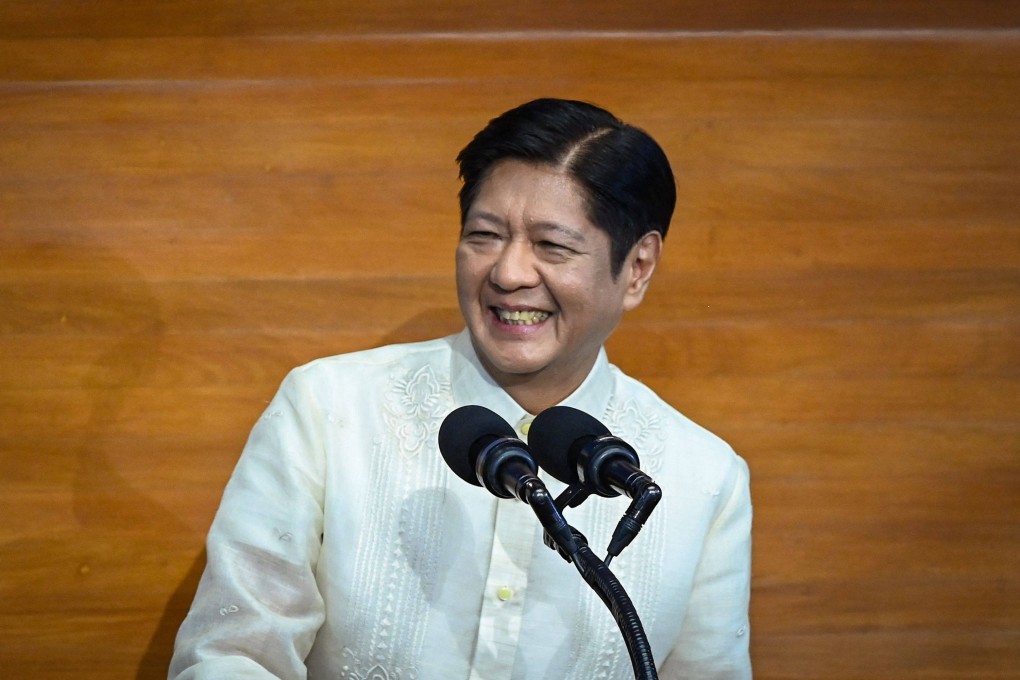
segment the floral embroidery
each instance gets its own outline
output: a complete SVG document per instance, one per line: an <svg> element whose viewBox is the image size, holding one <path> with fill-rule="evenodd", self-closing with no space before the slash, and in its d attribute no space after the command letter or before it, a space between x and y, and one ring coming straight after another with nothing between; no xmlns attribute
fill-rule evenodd
<svg viewBox="0 0 1020 680"><path fill-rule="evenodd" d="M430 366L426 365L411 373L395 377L387 397L387 418L388 424L400 444L401 453L408 458L413 458L420 452L423 443L436 437L441 420L448 406L446 397L447 385L439 380Z"/></svg>
<svg viewBox="0 0 1020 680"><path fill-rule="evenodd" d="M437 449L438 429L452 402L448 379L436 365L404 365L393 365L385 375L386 385L382 394L380 427L372 441L370 474L373 488L381 490L367 509L356 550L351 607L377 612L375 619L348 634L338 677L343 680L417 680L416 662L422 653L430 608L423 594L430 587L416 570L420 568L431 577L432 561L440 543L442 505L422 490L441 488L446 469ZM416 541L405 541L401 536L406 529L415 533Z"/></svg>
<svg viewBox="0 0 1020 680"><path fill-rule="evenodd" d="M651 409L642 409L635 401L631 400L624 403L611 405L607 414L607 427L616 435L626 440L637 452L641 462L641 469L652 475L661 468L661 455L664 449L665 436L659 412Z"/></svg>
<svg viewBox="0 0 1020 680"><path fill-rule="evenodd" d="M357 654L346 646L342 652L345 659L350 661L342 666L340 676L341 680L417 680L417 673L413 670L405 671L399 668L389 669L378 663L373 664L365 670L361 669L368 664L363 664Z"/></svg>

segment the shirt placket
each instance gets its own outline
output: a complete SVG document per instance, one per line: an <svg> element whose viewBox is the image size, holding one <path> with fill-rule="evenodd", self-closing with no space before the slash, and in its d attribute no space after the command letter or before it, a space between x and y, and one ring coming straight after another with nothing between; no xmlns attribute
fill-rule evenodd
<svg viewBox="0 0 1020 680"><path fill-rule="evenodd" d="M538 529L538 521L530 507L517 500L505 499L496 504L494 534L482 604L479 629L470 680L510 680L513 675L515 657L519 644L522 618L534 543ZM518 435L525 439L532 418L527 417L516 425Z"/></svg>

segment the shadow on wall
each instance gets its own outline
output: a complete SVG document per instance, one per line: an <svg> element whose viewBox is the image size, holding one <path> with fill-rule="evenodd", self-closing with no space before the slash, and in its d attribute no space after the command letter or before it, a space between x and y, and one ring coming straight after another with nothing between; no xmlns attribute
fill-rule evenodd
<svg viewBox="0 0 1020 680"><path fill-rule="evenodd" d="M173 489L174 450L152 432L151 422L162 416L141 400L167 383L159 373L166 326L157 299L141 271L103 245L81 242L80 234L64 243L35 245L25 256L33 268L53 275L42 283L26 283L15 307L18 330L53 339L56 355L25 365L26 379L38 385L55 385L58 402L45 414L39 441L62 441L61 431L72 437L66 446L55 445L39 469L58 469L67 474L51 476L49 495L69 500L72 520L43 538L26 538L5 548L25 563L9 565L15 573L42 575L49 587L31 595L34 617L47 631L24 626L19 634L29 641L52 639L63 621L67 631L60 648L68 658L52 657L56 650L43 647L35 652L52 656L32 663L64 663L87 667L106 659L111 668L133 665L146 644L154 611L164 612L138 668L137 678L165 678L167 653L160 649L167 630L175 630L204 560L200 555L165 607L161 601L167 585L178 578L180 565L194 558L196 531L158 500L158 490ZM68 427L66 418L77 411L86 414L80 425Z"/></svg>
<svg viewBox="0 0 1020 680"><path fill-rule="evenodd" d="M190 567L184 579L178 584L164 608L162 616L141 660L136 675L136 680L164 680L167 676L176 634L189 609L206 563L206 553L203 547Z"/></svg>
<svg viewBox="0 0 1020 680"><path fill-rule="evenodd" d="M104 248L91 244L69 252L53 251L54 266L81 267L83 271L47 302L56 309L67 309L63 323L87 346L103 343L101 354L84 371L80 387L90 407L76 451L72 493L76 531L68 539L70 552L81 564L78 571L89 577L79 579L78 606L100 618L111 615L123 620L111 627L110 635L119 635L115 645L128 653L143 641L124 639L148 631L148 626L130 625L131 620L144 622L153 608L149 606L167 575L176 572L178 546L190 544L196 535L176 514L159 503L146 487L174 487L174 480L150 476L147 471L172 469L173 450L160 449L160 444L139 422L146 423L146 405L139 402L144 388L160 387L154 377L159 367L165 328L160 306L143 274L128 262ZM204 561L201 554L165 607L154 640L161 637L164 630L177 627L174 621L186 607L183 593ZM150 643L138 668L138 678L161 678L166 676L166 660Z"/></svg>
<svg viewBox="0 0 1020 680"><path fill-rule="evenodd" d="M163 613L158 626L151 638L137 671L136 680L154 680L166 677L176 633L189 608L205 565L205 553L204 548L192 564L183 580L178 584L163 609ZM458 309L454 306L420 312L380 339L378 345L412 342L441 337L459 332L463 326L463 321ZM89 474L108 479L116 472L102 469L101 457L92 462L93 468ZM110 396L107 412L116 413L116 397ZM141 523L155 518L150 515L148 519L141 517L137 518ZM296 359L292 362L296 365L309 358ZM252 414L253 423L258 414ZM330 354L327 348L322 355Z"/></svg>

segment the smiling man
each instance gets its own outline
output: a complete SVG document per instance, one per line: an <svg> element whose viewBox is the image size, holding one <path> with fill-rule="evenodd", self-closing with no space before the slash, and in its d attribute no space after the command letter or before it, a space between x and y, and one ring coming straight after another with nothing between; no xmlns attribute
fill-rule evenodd
<svg viewBox="0 0 1020 680"><path fill-rule="evenodd" d="M542 98L494 118L460 153L462 226L456 253L458 298L467 329L453 337L326 358L293 370L255 428L226 490L207 542L208 563L191 611L180 629L169 676L184 678L262 677L379 680L490 680L633 678L630 660L613 619L570 566L543 545L541 529L528 507L465 484L445 467L435 436L445 416L460 405L483 405L510 422L524 440L534 416L554 405L565 404L589 413L638 449L643 467L663 487L663 499L644 530L613 566L638 609L662 678L749 678L748 623L751 512L747 466L728 446L609 363L603 345L626 312L641 304L661 254L675 202L675 180L663 151L647 134L591 104ZM608 540L627 499L597 499L571 511L569 519L594 544ZM554 493L563 485L547 479Z"/></svg>
<svg viewBox="0 0 1020 680"><path fill-rule="evenodd" d="M506 158L491 167L466 212L457 257L457 282L461 309L479 357L489 374L527 410L536 413L560 401L576 389L588 374L604 342L620 320L622 313L639 305L661 250L661 233L648 231L621 264L612 261L610 235L589 221L582 187L564 167Z"/></svg>

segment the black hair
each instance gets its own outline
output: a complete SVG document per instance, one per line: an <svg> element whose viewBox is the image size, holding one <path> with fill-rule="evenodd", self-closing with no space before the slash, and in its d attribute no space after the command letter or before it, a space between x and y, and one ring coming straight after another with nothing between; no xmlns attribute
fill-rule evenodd
<svg viewBox="0 0 1020 680"><path fill-rule="evenodd" d="M462 225L485 180L496 163L509 159L558 167L568 173L582 188L589 220L608 234L611 242L611 269L614 277L620 273L624 261L634 244L650 231L657 231L665 238L676 203L676 183L669 162L660 146L644 131L621 121L604 109L588 103L572 100L545 98L534 100L510 110L491 120L456 157L463 183L459 196Z"/></svg>

